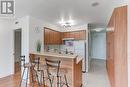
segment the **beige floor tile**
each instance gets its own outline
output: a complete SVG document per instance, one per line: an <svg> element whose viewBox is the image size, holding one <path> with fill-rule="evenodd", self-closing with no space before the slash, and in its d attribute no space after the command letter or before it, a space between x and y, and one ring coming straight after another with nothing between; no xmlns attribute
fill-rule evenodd
<svg viewBox="0 0 130 87"><path fill-rule="evenodd" d="M86 84L82 87L110 87L110 86L107 73L106 66L106 62L103 60L92 60L91 65L91 67L88 73L86 74L84 74L85 79L84 77L84 84Z"/></svg>

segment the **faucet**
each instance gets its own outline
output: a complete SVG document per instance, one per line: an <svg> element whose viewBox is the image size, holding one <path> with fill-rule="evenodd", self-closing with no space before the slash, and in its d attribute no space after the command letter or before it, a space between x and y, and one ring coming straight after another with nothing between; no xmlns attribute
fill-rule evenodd
<svg viewBox="0 0 130 87"><path fill-rule="evenodd" d="M49 46L47 46L47 52L49 52L50 48L49 50Z"/></svg>
<svg viewBox="0 0 130 87"><path fill-rule="evenodd" d="M68 54L68 50L66 49L65 53Z"/></svg>

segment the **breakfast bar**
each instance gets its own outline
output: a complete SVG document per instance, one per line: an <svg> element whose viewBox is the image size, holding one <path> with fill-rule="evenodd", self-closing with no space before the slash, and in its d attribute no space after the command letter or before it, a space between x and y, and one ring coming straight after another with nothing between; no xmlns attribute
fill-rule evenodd
<svg viewBox="0 0 130 87"><path fill-rule="evenodd" d="M43 52L39 53L35 52L30 52L30 56L36 58L36 57L40 57L41 60L40 60L44 65L45 63L45 58L52 60L60 60L61 62L60 68L61 67L65 68L64 67L68 69L67 78L68 82L70 86L71 87L81 87L82 85L82 58L78 57L78 55L61 54L57 53L47 52Z"/></svg>

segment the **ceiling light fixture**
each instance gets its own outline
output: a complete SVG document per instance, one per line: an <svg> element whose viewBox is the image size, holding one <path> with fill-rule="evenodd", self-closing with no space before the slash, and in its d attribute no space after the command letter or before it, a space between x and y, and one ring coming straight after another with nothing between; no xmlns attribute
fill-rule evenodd
<svg viewBox="0 0 130 87"><path fill-rule="evenodd" d="M74 25L74 21L72 20L65 21L62 19L59 23L60 25L66 28L70 27Z"/></svg>

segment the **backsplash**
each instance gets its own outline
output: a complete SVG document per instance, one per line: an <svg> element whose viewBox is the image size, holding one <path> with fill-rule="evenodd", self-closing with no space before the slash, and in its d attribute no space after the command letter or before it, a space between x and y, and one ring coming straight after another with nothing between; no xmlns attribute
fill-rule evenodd
<svg viewBox="0 0 130 87"><path fill-rule="evenodd" d="M66 48L69 52L70 51L74 52L74 46L70 46L62 45L60 46L61 50L66 50Z"/></svg>
<svg viewBox="0 0 130 87"><path fill-rule="evenodd" d="M52 50L56 49L58 52L65 51L67 49L69 51L75 52L74 51L74 47L72 46L60 45L46 45L45 50L46 51L48 50L46 49Z"/></svg>

